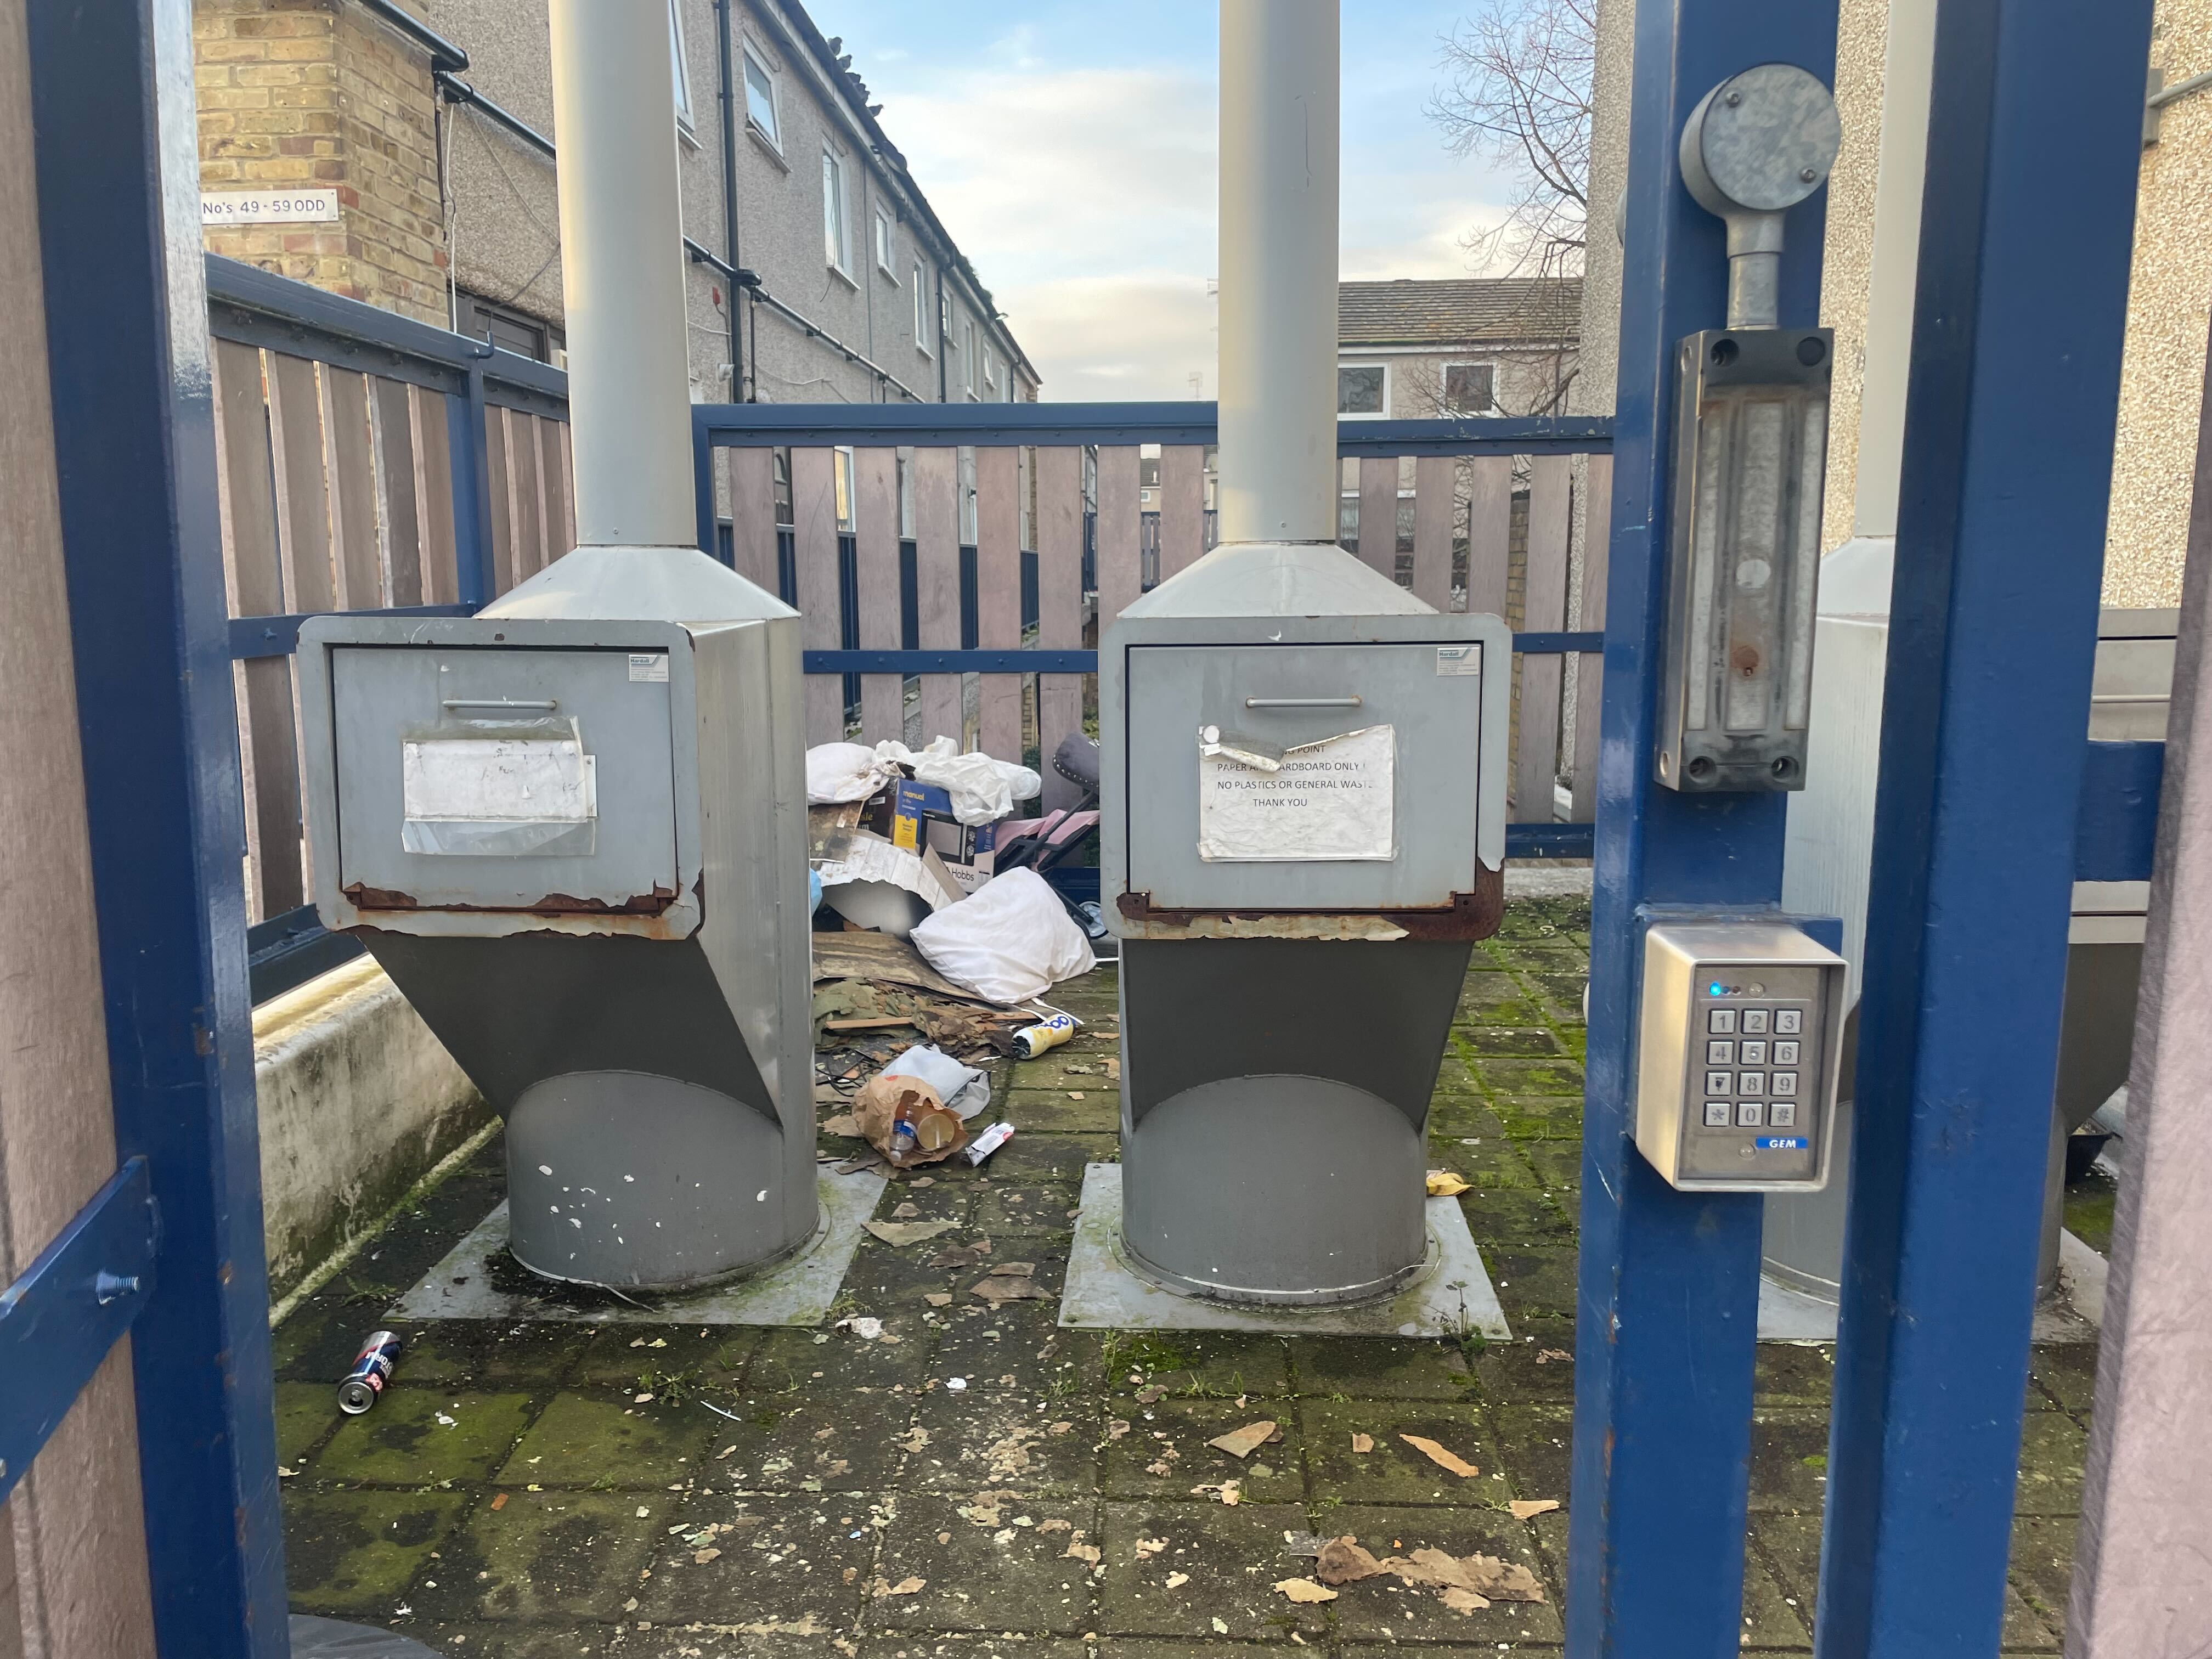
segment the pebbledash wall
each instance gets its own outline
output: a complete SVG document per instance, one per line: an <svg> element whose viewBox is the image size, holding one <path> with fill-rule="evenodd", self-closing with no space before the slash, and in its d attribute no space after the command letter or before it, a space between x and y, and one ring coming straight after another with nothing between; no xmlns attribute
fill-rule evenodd
<svg viewBox="0 0 2212 1659"><path fill-rule="evenodd" d="M448 316L447 262L440 220L435 98L422 54L361 8L319 0L195 0L193 17L201 181L207 193L318 185L336 189L339 220L209 228L204 238L208 249L429 323L443 325Z"/></svg>

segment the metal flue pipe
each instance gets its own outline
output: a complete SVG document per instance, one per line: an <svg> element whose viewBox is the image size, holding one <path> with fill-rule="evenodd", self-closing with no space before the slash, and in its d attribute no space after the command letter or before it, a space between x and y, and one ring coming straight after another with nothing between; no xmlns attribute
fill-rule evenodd
<svg viewBox="0 0 2212 1659"><path fill-rule="evenodd" d="M578 545L692 547L696 540L676 123L666 31L641 8L599 0L551 0L550 9L553 105L561 151L557 172Z"/></svg>
<svg viewBox="0 0 2212 1659"><path fill-rule="evenodd" d="M1221 0L1218 247L1220 295L1218 363L1220 540L1225 544L1263 542L1334 543L1337 532L1336 365L1339 211L1340 6L1337 0Z"/></svg>

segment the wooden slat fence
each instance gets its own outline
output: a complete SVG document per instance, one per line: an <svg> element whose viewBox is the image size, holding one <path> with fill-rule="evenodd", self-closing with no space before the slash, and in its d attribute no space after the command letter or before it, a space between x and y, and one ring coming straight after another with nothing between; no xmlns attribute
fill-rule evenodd
<svg viewBox="0 0 2212 1659"><path fill-rule="evenodd" d="M386 610L466 612L535 574L573 545L574 520L564 374L453 335L218 258L207 262L222 544L230 613L247 838L243 852L257 971L264 943L311 929L310 872L302 837L298 713L291 653L301 619L320 611Z"/></svg>
<svg viewBox="0 0 2212 1659"><path fill-rule="evenodd" d="M728 544L734 562L799 606L810 659L805 720L808 743L897 737L916 745L944 734L1043 771L1048 808L1073 799L1048 763L1059 742L1096 714L1096 640L1139 594L1194 562L1212 541L1206 474L1208 405L1035 405L966 409L748 405L695 411L702 469L702 545ZM1517 656L1511 787L1519 853L1583 851L1588 838L1553 832L1555 783L1567 783L1586 825L1595 747L1596 656L1586 631L1602 627L1602 537L1573 632L1567 611L1576 491L1595 492L1600 520L1607 510L1609 430L1601 423L1422 422L1348 424L1345 545L1433 605L1502 614L1533 648ZM1156 445L1162 507L1139 511L1139 456ZM1569 730L1563 698L1566 653L1577 652L1584 696ZM842 450L859 484L841 521L830 488ZM790 525L779 526L778 476L792 479Z"/></svg>

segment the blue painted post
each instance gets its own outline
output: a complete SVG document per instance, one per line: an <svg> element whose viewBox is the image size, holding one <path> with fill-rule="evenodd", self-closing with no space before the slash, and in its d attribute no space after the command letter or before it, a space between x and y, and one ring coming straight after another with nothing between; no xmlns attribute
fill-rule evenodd
<svg viewBox="0 0 2212 1659"><path fill-rule="evenodd" d="M276 1659L288 1651L240 860L244 843L218 520L196 155L190 8L180 4L32 4L27 20L47 330L86 795L118 1157L144 1157L162 1226L155 1290L132 1329L143 1507L161 1659Z"/></svg>
<svg viewBox="0 0 2212 1659"><path fill-rule="evenodd" d="M1857 1075L1857 1103L1816 1645L1833 1659L1994 1654L1999 1644L2031 1322L2129 276L2152 0L1945 0L1937 13L1935 83L1902 476Z"/></svg>
<svg viewBox="0 0 2212 1659"><path fill-rule="evenodd" d="M1835 0L1644 0L1637 15L1596 836L1566 1620L1569 1655L1713 1657L1739 1646L1762 1205L1757 1196L1676 1194L1632 1147L1641 912L1653 904L1741 908L1779 905L1784 816L1783 795L1680 795L1655 782L1655 730L1662 647L1676 343L1684 335L1724 322L1727 279L1723 226L1692 202L1680 180L1677 144L1695 101L1727 76L1767 61L1790 62L1831 82L1836 40ZM1802 326L1816 321L1825 191L1790 212L1779 300L1782 324Z"/></svg>
<svg viewBox="0 0 2212 1659"><path fill-rule="evenodd" d="M489 603L496 593L495 553L493 543L486 427L488 417L482 362L471 361L467 367L466 394L451 400L447 422L450 463L453 479L457 574L460 599L477 607Z"/></svg>

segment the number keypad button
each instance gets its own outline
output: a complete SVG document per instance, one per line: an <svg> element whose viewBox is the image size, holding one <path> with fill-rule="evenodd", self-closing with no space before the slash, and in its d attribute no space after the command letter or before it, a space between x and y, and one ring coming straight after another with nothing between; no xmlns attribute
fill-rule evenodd
<svg viewBox="0 0 2212 1659"><path fill-rule="evenodd" d="M1708 1011L1707 1029L1711 1034L1732 1034L1736 1030L1737 1012L1732 1008L1712 1008Z"/></svg>
<svg viewBox="0 0 2212 1659"><path fill-rule="evenodd" d="M1725 1128L1730 1126L1731 1106L1728 1101L1711 1101L1705 1104L1703 1120L1706 1127Z"/></svg>
<svg viewBox="0 0 2212 1659"><path fill-rule="evenodd" d="M1793 1102L1778 1101L1771 1103L1769 1110L1769 1124L1777 1128L1794 1127L1796 1124L1796 1105Z"/></svg>
<svg viewBox="0 0 2212 1659"><path fill-rule="evenodd" d="M1796 1066L1800 1060L1800 1045L1797 1041L1777 1041L1773 1045L1773 1063L1781 1066Z"/></svg>
<svg viewBox="0 0 2212 1659"><path fill-rule="evenodd" d="M1767 1089L1767 1074L1762 1071L1746 1071L1738 1074L1737 1091L1747 1094L1754 1093L1764 1094Z"/></svg>
<svg viewBox="0 0 2212 1659"><path fill-rule="evenodd" d="M1770 1011L1764 1009L1747 1009L1741 1010L1741 1030L1746 1034L1765 1035L1769 1030ZM1790 1029L1793 1030L1796 1029L1793 1024Z"/></svg>
<svg viewBox="0 0 2212 1659"><path fill-rule="evenodd" d="M1764 1109L1762 1103L1747 1102L1739 1103L1737 1107L1737 1126L1741 1127L1759 1127L1762 1124Z"/></svg>
<svg viewBox="0 0 2212 1659"><path fill-rule="evenodd" d="M1796 1072L1780 1071L1774 1073L1771 1079L1771 1092L1778 1095L1793 1096L1796 1094L1798 1086L1798 1075Z"/></svg>
<svg viewBox="0 0 2212 1659"><path fill-rule="evenodd" d="M1765 1040L1746 1040L1741 1045L1741 1059L1743 1063L1750 1065L1762 1065L1766 1063L1769 1045Z"/></svg>
<svg viewBox="0 0 2212 1659"><path fill-rule="evenodd" d="M1734 1063L1736 1044L1731 1040L1709 1040L1706 1046L1706 1061L1713 1065L1726 1065Z"/></svg>
<svg viewBox="0 0 2212 1659"><path fill-rule="evenodd" d="M1773 1030L1779 1035L1797 1035L1802 1034L1803 1014L1802 1010L1785 1009L1775 1011ZM1765 1030L1762 1016L1762 1024L1759 1029ZM1753 1029L1747 1024L1745 1030Z"/></svg>

